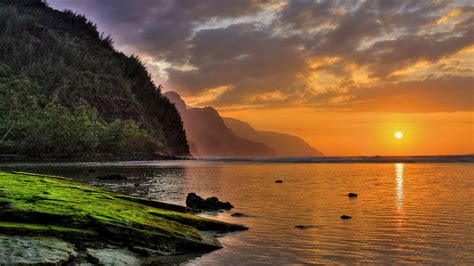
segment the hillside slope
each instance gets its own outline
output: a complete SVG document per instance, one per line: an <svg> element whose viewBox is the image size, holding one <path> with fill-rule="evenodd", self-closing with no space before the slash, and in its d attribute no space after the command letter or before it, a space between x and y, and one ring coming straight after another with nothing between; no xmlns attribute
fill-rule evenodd
<svg viewBox="0 0 474 266"><path fill-rule="evenodd" d="M175 105L179 111L183 120L185 129L190 145L191 153L195 156L205 157L209 156L230 157L274 156L275 154L273 150L261 143L249 140L238 136L231 131L225 124L223 120L215 109L211 107L199 108L193 108L187 107L185 103L176 92L168 92L163 95L168 97Z"/></svg>
<svg viewBox="0 0 474 266"><path fill-rule="evenodd" d="M302 139L298 137L286 134L276 132L264 131L257 131L247 123L233 118L223 118L225 123L236 135L253 141L260 142L273 149L277 156L287 157L298 156L325 156L321 152L311 146Z"/></svg>
<svg viewBox="0 0 474 266"><path fill-rule="evenodd" d="M137 57L124 55L113 48L112 39L97 32L95 25L84 17L69 11L61 12L48 7L42 0L0 0L0 86L4 89L0 90L0 153L22 154L32 156L45 155L74 156L78 154L93 154L102 153L121 154L140 153L184 156L189 155L189 149L179 114L173 105L161 94L161 89L153 84L146 69Z"/></svg>

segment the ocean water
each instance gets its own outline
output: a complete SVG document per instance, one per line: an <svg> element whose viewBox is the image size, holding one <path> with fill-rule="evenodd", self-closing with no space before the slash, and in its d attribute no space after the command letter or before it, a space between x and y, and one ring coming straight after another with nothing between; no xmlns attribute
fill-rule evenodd
<svg viewBox="0 0 474 266"><path fill-rule="evenodd" d="M184 263L189 265L282 264L383 263L474 264L474 163L298 163L276 162L176 161L156 161L150 162L84 163L78 164L22 164L2 165L6 168L65 175L115 191L173 203L184 204L187 193L194 192L204 197L215 196L224 201L229 201L236 207L230 211L202 214L206 216L224 221L242 224L250 228L248 231L230 234L219 238L225 248L189 259ZM120 173L130 178L123 181L98 181L95 176L109 173ZM229 216L236 211L250 216L237 218ZM350 192L358 193L358 198L350 199L346 196ZM351 215L351 220L341 220L340 215ZM306 229L297 229L298 225L308 226ZM274 183L277 179L283 180L282 184Z"/></svg>

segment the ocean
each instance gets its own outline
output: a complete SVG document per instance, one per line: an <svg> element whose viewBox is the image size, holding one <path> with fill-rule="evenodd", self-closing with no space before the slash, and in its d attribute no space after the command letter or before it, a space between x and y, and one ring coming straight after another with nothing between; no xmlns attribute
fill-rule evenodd
<svg viewBox="0 0 474 266"><path fill-rule="evenodd" d="M276 265L299 264L375 263L474 264L474 164L468 160L439 160L423 161L411 160L402 162L355 160L324 161L318 160L214 160L148 161L142 162L56 163L16 163L2 164L0 168L61 175L118 192L184 205L187 193L194 192L203 197L217 196L221 201L229 201L236 207L229 211L200 214L215 219L249 226L248 231L229 234L219 238L225 248L213 252L178 258L181 263L192 265L204 265L265 264ZM97 180L95 176L116 173L128 176L127 180ZM246 217L231 217L235 211L246 215ZM359 194L357 198L350 198L346 195L351 192ZM341 215L352 216L347 220L340 219Z"/></svg>

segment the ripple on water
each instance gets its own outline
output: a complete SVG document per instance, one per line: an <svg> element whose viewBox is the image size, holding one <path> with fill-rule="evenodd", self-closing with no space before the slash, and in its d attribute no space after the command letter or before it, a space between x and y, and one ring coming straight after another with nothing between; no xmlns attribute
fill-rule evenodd
<svg viewBox="0 0 474 266"><path fill-rule="evenodd" d="M144 196L173 203L183 204L188 192L195 192L203 197L216 196L237 206L230 212L218 213L206 216L226 221L246 224L250 230L220 238L225 248L204 255L189 262L189 264L223 265L242 264L299 264L370 263L379 264L414 263L437 264L474 264L474 210L472 203L474 192L474 164L345 164L275 163L232 163L189 161L167 161L117 164L99 163L61 166L29 165L26 170L37 169L41 172L71 176L119 192ZM129 177L125 182L105 182L93 179L93 175L103 175L109 173L120 173ZM229 215L234 212L240 212L251 216L244 218L234 218ZM349 191L360 195L357 199L346 198ZM344 221L339 218L343 214L350 215L354 219ZM296 229L295 225L315 226L310 229ZM92 175L88 171L92 166L97 171ZM285 180L282 184L274 184L277 179Z"/></svg>

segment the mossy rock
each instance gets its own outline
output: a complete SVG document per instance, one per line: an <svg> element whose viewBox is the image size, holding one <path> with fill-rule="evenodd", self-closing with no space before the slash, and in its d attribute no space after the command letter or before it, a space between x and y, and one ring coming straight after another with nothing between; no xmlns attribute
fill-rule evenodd
<svg viewBox="0 0 474 266"><path fill-rule="evenodd" d="M222 247L217 240L202 233L198 230L230 231L245 230L245 227L211 220L186 213L164 209L168 207L177 210L185 210L176 207L122 195L57 177L15 172L15 173L0 172L0 229L0 233L19 235L54 236L74 242L92 242L97 241L108 242L125 246L139 246L169 253L176 253L212 250Z"/></svg>

